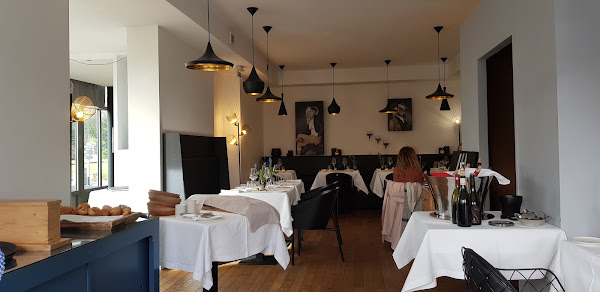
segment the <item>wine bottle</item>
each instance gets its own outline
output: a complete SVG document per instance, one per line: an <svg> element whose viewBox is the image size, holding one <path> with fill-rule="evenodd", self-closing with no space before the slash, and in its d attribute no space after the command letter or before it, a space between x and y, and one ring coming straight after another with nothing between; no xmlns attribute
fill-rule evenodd
<svg viewBox="0 0 600 292"><path fill-rule="evenodd" d="M471 206L469 193L468 193L466 184L465 171L464 166L460 172L460 187L458 200L457 205L458 205L457 212L457 225L461 227L469 227L472 225L471 212Z"/></svg>
<svg viewBox="0 0 600 292"><path fill-rule="evenodd" d="M472 225L481 225L482 219L482 214L480 206L480 201L476 190L475 183L475 175L471 174L469 178L471 209L472 221Z"/></svg>
<svg viewBox="0 0 600 292"><path fill-rule="evenodd" d="M455 186L451 199L450 205L452 217L452 222L453 224L457 224L457 202L459 193L460 185L460 178L458 169L457 169L454 174Z"/></svg>

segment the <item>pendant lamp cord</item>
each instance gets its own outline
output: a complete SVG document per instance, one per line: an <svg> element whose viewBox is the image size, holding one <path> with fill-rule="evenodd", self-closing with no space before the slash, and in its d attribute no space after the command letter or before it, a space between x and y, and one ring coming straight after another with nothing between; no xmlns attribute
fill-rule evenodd
<svg viewBox="0 0 600 292"><path fill-rule="evenodd" d="M207 0L208 14L208 42L210 43L211 34L210 33L210 0Z"/></svg>
<svg viewBox="0 0 600 292"><path fill-rule="evenodd" d="M444 91L446 87L446 63L445 61L443 62L444 68Z"/></svg>
<svg viewBox="0 0 600 292"><path fill-rule="evenodd" d="M387 86L387 90L388 100L389 98L389 64L386 64L386 78Z"/></svg>
<svg viewBox="0 0 600 292"><path fill-rule="evenodd" d="M335 85L334 87L335 79L335 66L332 66L332 76L333 74L332 83L332 91L333 89L332 99L336 98L335 97Z"/></svg>
<svg viewBox="0 0 600 292"><path fill-rule="evenodd" d="M282 102L283 100L283 90L284 86L283 79L283 67L281 70L281 86L282 98Z"/></svg>
<svg viewBox="0 0 600 292"><path fill-rule="evenodd" d="M438 31L438 45L437 43L438 47L438 62L437 60L438 66L438 82L441 83L440 68L439 63L440 59L439 55L440 57L440 41L439 37L440 33Z"/></svg>
<svg viewBox="0 0 600 292"><path fill-rule="evenodd" d="M252 27L252 58L253 56L252 63L254 67L255 61L254 53L255 55L254 50L254 38L253 23L254 23L253 20L254 15L253 13L251 18L252 20L251 29Z"/></svg>
<svg viewBox="0 0 600 292"><path fill-rule="evenodd" d="M269 32L267 32L267 65L266 63L268 82L268 89L270 86L270 80L269 63Z"/></svg>

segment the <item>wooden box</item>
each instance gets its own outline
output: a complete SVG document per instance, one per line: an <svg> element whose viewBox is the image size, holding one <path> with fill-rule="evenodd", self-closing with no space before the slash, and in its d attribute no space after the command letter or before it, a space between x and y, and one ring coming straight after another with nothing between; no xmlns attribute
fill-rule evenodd
<svg viewBox="0 0 600 292"><path fill-rule="evenodd" d="M5 241L13 243L23 250L33 250L37 251L50 250L70 243L70 239L61 239L60 234L60 200L0 200L0 241Z"/></svg>

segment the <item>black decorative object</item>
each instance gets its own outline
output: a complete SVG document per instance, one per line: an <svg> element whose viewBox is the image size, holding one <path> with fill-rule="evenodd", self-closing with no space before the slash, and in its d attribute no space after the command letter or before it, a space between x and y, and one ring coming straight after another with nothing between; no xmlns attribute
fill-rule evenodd
<svg viewBox="0 0 600 292"><path fill-rule="evenodd" d="M389 92L389 65L391 61L392 60L386 60L384 61L386 64L386 76L387 90L387 94L388 100L387 104L385 108L379 111L381 113L387 113L392 114L396 112L397 111L393 108L389 98L390 97Z"/></svg>
<svg viewBox="0 0 600 292"><path fill-rule="evenodd" d="M293 157L294 155L294 154L293 150L288 150L287 155L289 157Z"/></svg>
<svg viewBox="0 0 600 292"><path fill-rule="evenodd" d="M287 110L285 106L284 99L284 94L283 90L284 86L283 79L283 70L285 66L286 65L279 65L279 66L281 70L281 102L279 110L278 115L283 116L287 116Z"/></svg>
<svg viewBox="0 0 600 292"><path fill-rule="evenodd" d="M252 21L252 63L253 67L251 72L247 79L243 83L243 87L246 94L251 95L260 95L264 90L264 82L260 78L257 73L255 67L254 39L253 26L253 19L254 15L258 9L257 7L249 7L246 9L250 12Z"/></svg>
<svg viewBox="0 0 600 292"><path fill-rule="evenodd" d="M328 109L328 113L332 115L336 115L340 113L341 108L340 107L337 103L335 99L335 76L334 67L335 67L337 63L330 63L330 64L332 67L332 76L333 74L332 83L333 94L332 97L333 97L332 102L329 106Z"/></svg>
<svg viewBox="0 0 600 292"><path fill-rule="evenodd" d="M266 92L262 96L257 98L256 101L261 102L275 102L280 101L283 99L282 98L275 95L271 92L270 88L269 61L269 52L268 37L269 33L272 28L271 26L262 26L265 31L267 35L267 78L268 82Z"/></svg>
<svg viewBox="0 0 600 292"><path fill-rule="evenodd" d="M207 71L219 71L228 70L232 68L233 64L220 58L214 53L210 40L210 0L207 0L208 10L208 36L209 38L206 50L204 54L196 60L190 61L185 64L186 68L194 70Z"/></svg>
<svg viewBox="0 0 600 292"><path fill-rule="evenodd" d="M440 32L443 28L443 26L438 26L434 27L434 29L437 33L438 42L438 86L435 92L425 97L428 99L432 99L436 100L452 98L455 96L453 95L448 93L444 90L442 89L441 84L441 78L439 62L440 57L439 56L440 55L439 51L439 36Z"/></svg>
<svg viewBox="0 0 600 292"><path fill-rule="evenodd" d="M280 148L272 148L271 155L273 157L281 157L282 153Z"/></svg>
<svg viewBox="0 0 600 292"><path fill-rule="evenodd" d="M509 195L499 196L502 214L501 212L501 219L516 219L514 213L520 213L520 210L523 198L522 196Z"/></svg>

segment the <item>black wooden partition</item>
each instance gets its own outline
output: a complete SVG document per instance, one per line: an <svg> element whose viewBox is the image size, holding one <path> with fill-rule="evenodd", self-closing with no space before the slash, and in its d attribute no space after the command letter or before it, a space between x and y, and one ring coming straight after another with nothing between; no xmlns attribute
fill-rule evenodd
<svg viewBox="0 0 600 292"><path fill-rule="evenodd" d="M330 164L332 156L283 156L281 158L285 169L295 170L299 179L303 180L307 192L312 185L317 174L322 169L327 169L328 164ZM374 170L381 166L377 155L355 155L358 168L368 188L370 188L370 184ZM355 208L377 209L381 207L382 199L371 192L368 196L359 191L355 199ZM424 170L428 170L433 167L433 162L444 160L444 155L440 154L418 154L420 161L425 164ZM348 167L353 167L349 156L335 156L337 161L338 168L342 167L342 158L348 158ZM387 157L392 157L394 161L394 167L396 162L396 155L382 155L387 163ZM273 157L273 163L276 163L277 158ZM447 155L449 159L451 155Z"/></svg>

